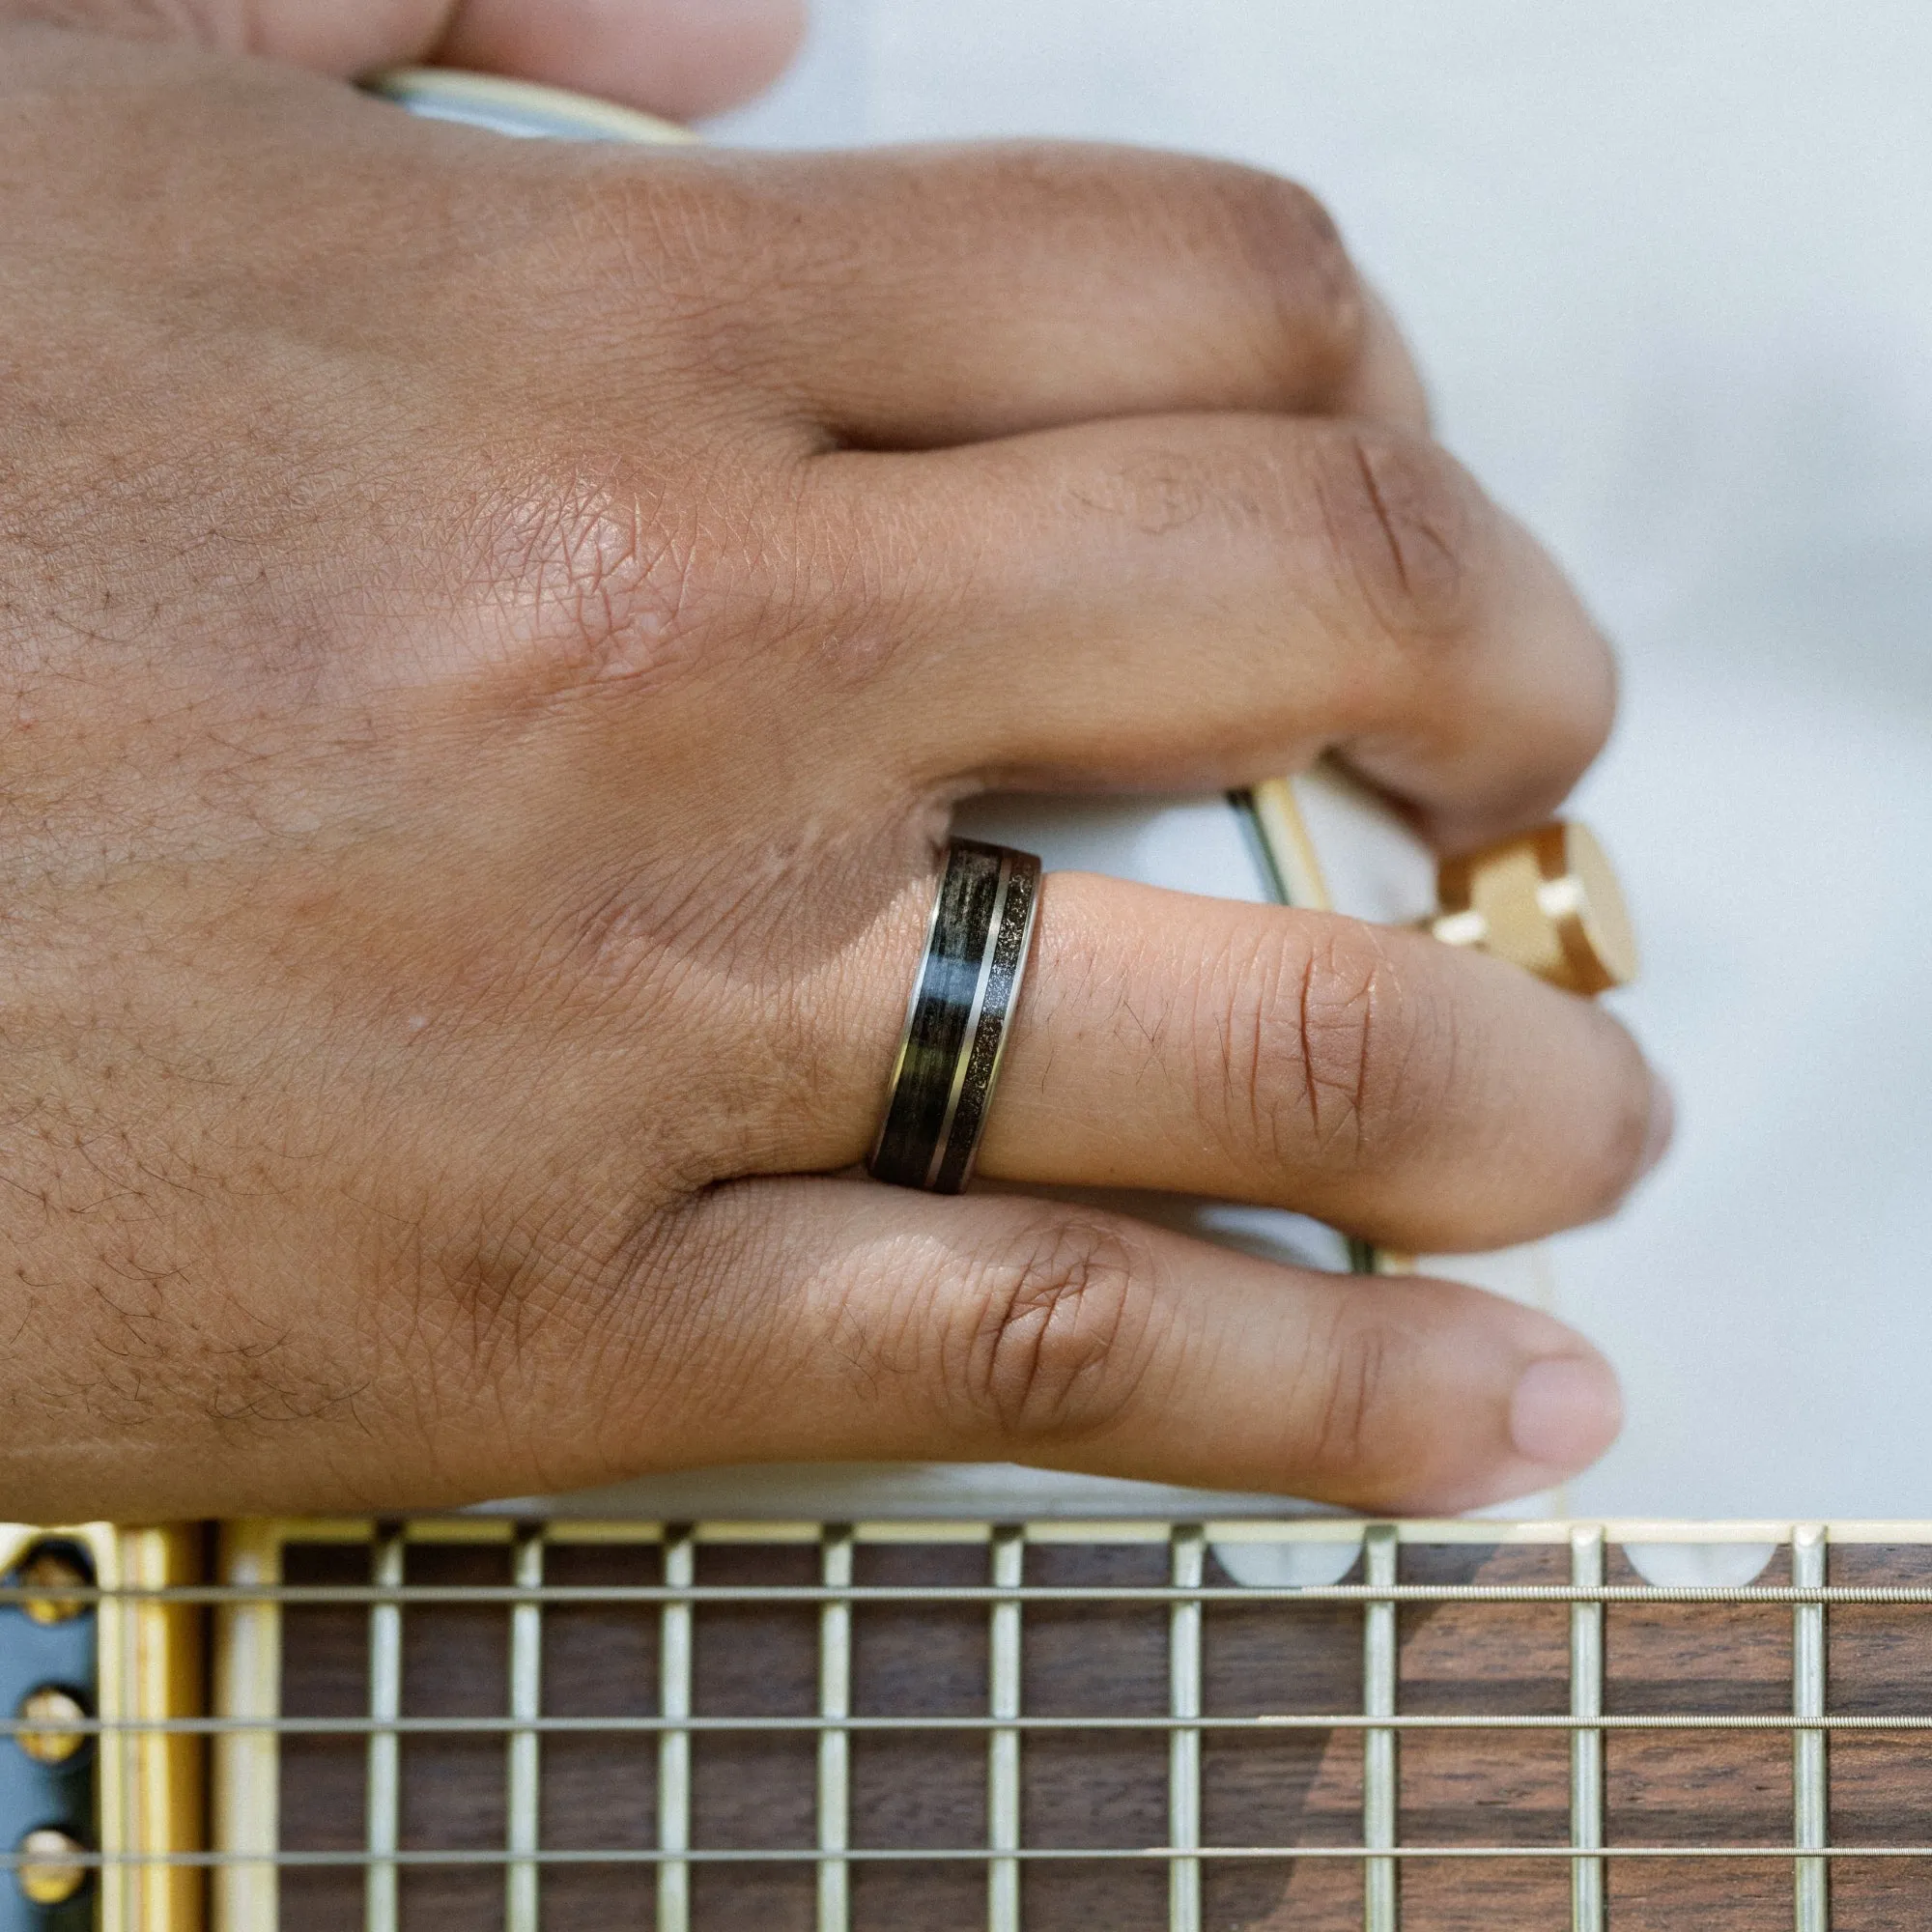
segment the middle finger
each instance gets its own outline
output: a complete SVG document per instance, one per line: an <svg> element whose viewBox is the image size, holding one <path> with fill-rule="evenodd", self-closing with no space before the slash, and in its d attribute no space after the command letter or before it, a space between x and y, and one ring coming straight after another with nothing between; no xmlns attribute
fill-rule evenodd
<svg viewBox="0 0 1932 1932"><path fill-rule="evenodd" d="M958 450L913 455L844 454L809 464L810 494L843 554L870 558L867 607L847 635L863 641L862 662L884 665L879 732L916 782L1037 789L1068 785L1177 789L1244 783L1299 768L1329 748L1407 807L1419 829L1441 845L1474 844L1547 817L1602 745L1613 711L1614 673L1605 642L1550 559L1441 449L1413 434L1358 423L1221 414L1090 424Z"/></svg>

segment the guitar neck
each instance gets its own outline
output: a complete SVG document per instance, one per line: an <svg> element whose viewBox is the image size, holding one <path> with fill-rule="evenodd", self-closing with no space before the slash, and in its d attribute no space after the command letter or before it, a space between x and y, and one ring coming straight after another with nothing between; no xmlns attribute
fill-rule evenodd
<svg viewBox="0 0 1932 1932"><path fill-rule="evenodd" d="M1384 1524L1330 1520L606 1523L466 1519L231 1523L206 1585L102 1573L79 1622L146 1618L210 1619L216 1671L206 1709L186 1677L127 1671L98 1681L99 1923L173 1932L400 1926L825 1928L1454 1928L1843 1927L1931 1923L1932 1525ZM195 1740L211 1735L212 1833L197 1833ZM166 1830L129 1839L135 1788ZM59 1627L2 1612L8 1644Z"/></svg>

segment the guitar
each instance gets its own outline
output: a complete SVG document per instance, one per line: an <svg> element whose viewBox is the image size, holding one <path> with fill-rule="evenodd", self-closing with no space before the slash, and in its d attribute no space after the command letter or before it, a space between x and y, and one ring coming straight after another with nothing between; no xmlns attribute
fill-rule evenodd
<svg viewBox="0 0 1932 1932"><path fill-rule="evenodd" d="M1848 1927L1932 1923L1932 1829L1924 1824L1932 1525L1369 1522L1245 1498L986 1468L720 1471L438 1518L0 1529L0 1931L241 1932L416 1928L1437 1928ZM1447 943L1486 945L1583 992L1613 982L1634 963L1612 887L1586 834L1557 827L1435 879L1398 825L1321 773L1232 797L1125 807L1011 800L980 807L974 832L1160 882L1428 923ZM452 74L397 74L380 86L410 108L524 134L672 139L660 123L545 91ZM1406 1265L1286 1213L1139 1198L1130 1207L1262 1251L1368 1274ZM1430 1266L1547 1298L1534 1252Z"/></svg>
<svg viewBox="0 0 1932 1932"><path fill-rule="evenodd" d="M0 1530L0 1845L13 1847L0 1926L154 1932L653 1925L663 1931L1233 1927L1431 1932L1712 1927L1891 1927L1932 1921L1932 1524L1372 1523L1283 1504L1001 1468L718 1470L438 1518ZM1250 854L1256 877L1311 901L1316 843L1365 867L1384 834L1360 806L1300 781L1249 797L1050 822L1045 807L1017 807L1043 843L1131 838L1142 856L1172 831L1195 872ZM1497 880L1452 879L1447 939L1524 921L1554 951L1573 919L1605 971L1621 940L1584 841L1545 839L1505 858L1542 923ZM1321 1234L1297 1223L1244 1236L1319 1252ZM1327 1239L1330 1264L1390 1265Z"/></svg>

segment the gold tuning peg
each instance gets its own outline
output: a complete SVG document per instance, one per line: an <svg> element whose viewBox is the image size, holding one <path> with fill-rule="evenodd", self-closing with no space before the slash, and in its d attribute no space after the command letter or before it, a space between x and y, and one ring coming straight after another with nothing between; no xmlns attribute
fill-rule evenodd
<svg viewBox="0 0 1932 1932"><path fill-rule="evenodd" d="M1442 864L1438 871L1439 914L1422 924L1444 943L1477 948L1517 964L1560 987L1589 996L1629 982L1637 971L1637 949L1626 903L1612 868L1594 836L1582 824L1561 820Z"/></svg>

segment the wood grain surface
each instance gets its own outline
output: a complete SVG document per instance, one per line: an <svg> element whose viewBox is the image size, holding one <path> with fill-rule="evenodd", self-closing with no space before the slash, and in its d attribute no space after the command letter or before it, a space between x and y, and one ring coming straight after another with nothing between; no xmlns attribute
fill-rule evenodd
<svg viewBox="0 0 1932 1932"><path fill-rule="evenodd" d="M1036 1714L1163 1715L1170 1707L1167 1609L1106 1602L1107 1588L1167 1581L1164 1544L1030 1545L1026 1581L1094 1589L1095 1602L1026 1607L1022 1708ZM1791 1741L1776 1731L1607 1733L1605 1825L1610 1844L1791 1844ZM1605 1609L1605 1712L1789 1714L1793 1615L1785 1605L1645 1604ZM1567 1844L1570 1751L1564 1732L1405 1732L1400 1743L1400 1839L1410 1844ZM1406 1713L1561 1714L1569 1709L1569 1611L1563 1604L1403 1605L1398 1709ZM1360 1731L1208 1732L1202 1745L1202 1842L1290 1847L1359 1843L1362 1794ZM1358 1605L1275 1603L1209 1605L1204 1614L1204 1710L1212 1715L1360 1711L1363 1616ZM1168 1739L1159 1731L1028 1735L1022 1752L1022 1842L1057 1848L1158 1846L1168 1840ZM987 1828L985 1735L932 1733L852 1737L851 1843L913 1848L983 1844ZM859 1605L853 1617L853 1711L860 1714L984 1715L990 1641L984 1605ZM692 1841L697 1846L810 1848L815 1842L815 1747L810 1734L695 1736ZM700 1715L812 1715L819 1695L816 1605L703 1605L696 1611L694 1701ZM1691 1860L1609 1863L1612 1932L1790 1932L1793 1880L1788 1861ZM542 1842L556 1847L651 1846L657 1840L656 1737L639 1733L544 1739ZM651 1606L552 1606L545 1611L544 1711L561 1716L655 1713L659 1623ZM1404 1861L1400 1878L1403 1932L1545 1932L1570 1923L1566 1861ZM1354 1932L1362 1923L1362 1871L1355 1861L1207 1861L1202 1922L1215 1932ZM506 1828L501 1738L406 1738L403 1844L500 1850ZM1829 1709L1844 1713L1932 1712L1932 1608L1839 1606L1828 1613ZM1832 1839L1840 1844L1932 1842L1932 1735L1839 1736L1831 1743ZM504 1712L509 1613L497 1606L418 1606L405 1617L404 1710L412 1715ZM1169 1880L1162 1861L1025 1865L1022 1914L1029 1932L1166 1932ZM982 1866L936 1861L851 1868L854 1932L980 1932L987 1920ZM283 1686L287 1715L359 1716L367 1710L367 1622L358 1607L289 1611ZM283 1841L292 1848L363 1845L362 1742L294 1737L283 1747ZM809 1932L815 1922L812 1863L695 1867L692 1923L706 1932ZM542 1879L544 1932L652 1926L656 1878L648 1865L550 1867ZM1932 1871L1920 1862L1836 1861L1831 1923L1843 1931L1932 1925ZM1569 1552L1559 1545L1403 1545L1403 1582L1567 1583ZM402 1914L411 1932L467 1932L502 1923L502 1876L491 1868L403 1872ZM983 1545L859 1544L858 1584L985 1584ZM283 1875L284 1932L333 1932L360 1922L362 1880L355 1870L291 1870ZM698 1583L815 1583L815 1546L701 1544ZM550 1583L658 1583L658 1548L553 1545ZM422 1545L409 1550L411 1583L506 1582L506 1548ZM1833 1546L1832 1582L1932 1581L1932 1548ZM314 1545L289 1549L289 1581L366 1581L366 1549ZM1612 1548L1606 1581L1640 1580ZM1761 1582L1790 1580L1782 1550Z"/></svg>

